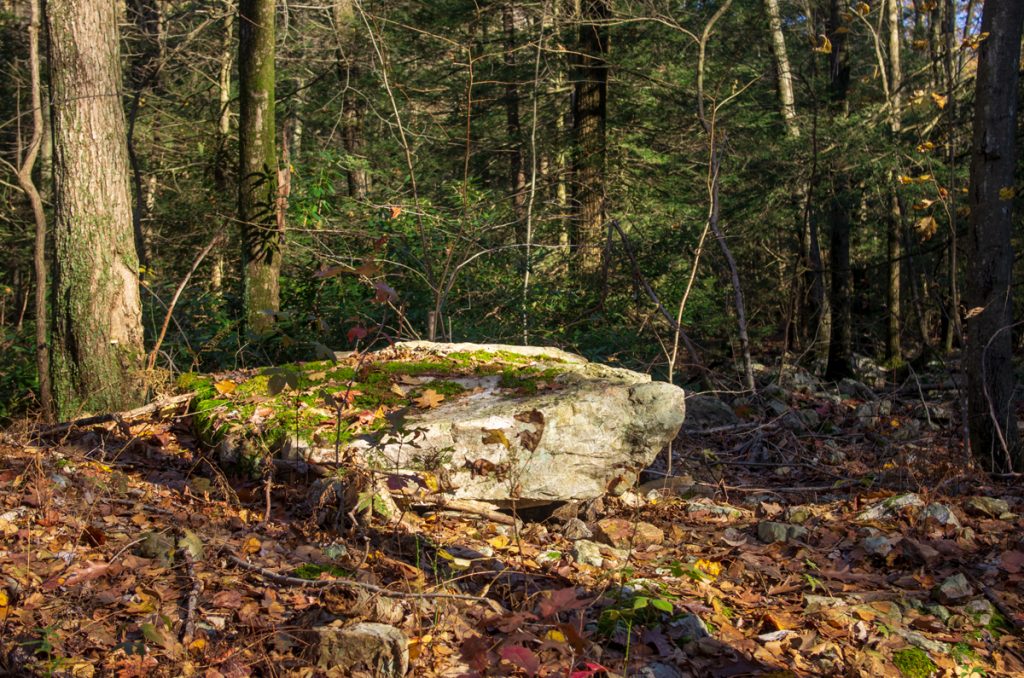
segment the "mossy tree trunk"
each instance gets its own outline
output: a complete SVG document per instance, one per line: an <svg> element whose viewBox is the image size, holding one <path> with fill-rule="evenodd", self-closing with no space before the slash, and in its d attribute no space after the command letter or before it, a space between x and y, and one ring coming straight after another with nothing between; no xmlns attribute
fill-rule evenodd
<svg viewBox="0 0 1024 678"><path fill-rule="evenodd" d="M275 138L275 0L241 0L239 4L239 148L240 152L238 208L243 246L243 289L245 319L248 328L258 333L266 332L273 327L276 313L279 309L279 280L283 239L283 220L278 216L277 157Z"/></svg>
<svg viewBox="0 0 1024 678"><path fill-rule="evenodd" d="M1013 401L1015 386L1013 363L1013 210L1016 162L1015 132L1017 123L1019 67L1024 5L1018 0L989 0L984 5L981 31L988 36L979 49L969 196L970 220L967 286L968 315L965 360L968 388L968 420L973 454L987 469L1007 472L1024 471L1024 458Z"/></svg>
<svg viewBox="0 0 1024 678"><path fill-rule="evenodd" d="M64 420L87 411L117 411L138 405L143 397L141 374L143 344L137 258L133 233L125 116L121 98L121 68L115 4L104 0L49 0L46 13L49 36L49 71L52 96L53 168L55 185L54 238L55 251L52 356L52 380L58 416Z"/></svg>

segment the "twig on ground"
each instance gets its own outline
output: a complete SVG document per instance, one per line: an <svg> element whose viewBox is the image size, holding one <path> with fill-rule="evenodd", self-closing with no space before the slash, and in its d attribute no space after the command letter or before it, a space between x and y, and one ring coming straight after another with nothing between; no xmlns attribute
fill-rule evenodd
<svg viewBox="0 0 1024 678"><path fill-rule="evenodd" d="M349 579L309 580L279 574L248 562L227 550L223 554L228 561L244 569L256 573L278 584L311 588L322 588L343 587L360 588L385 597L416 599L438 599L461 600L484 603L492 607L496 606L501 607L496 601L488 598L466 594L459 594L435 592L405 592L386 589L382 587Z"/></svg>
<svg viewBox="0 0 1024 678"><path fill-rule="evenodd" d="M109 413L82 418L60 424L37 432L36 435L40 437L48 437L64 433L76 427L85 427L110 422L116 422L121 423L153 414L165 408L174 407L187 403L196 395L193 391L185 394L163 398L143 406L131 410L114 413Z"/></svg>
<svg viewBox="0 0 1024 678"><path fill-rule="evenodd" d="M196 575L194 559L187 546L181 549L186 566L186 573L192 584L186 604L186 615L182 639L183 644L187 647L192 641L195 635L196 619L196 613L198 609L199 600L204 588L202 580Z"/></svg>

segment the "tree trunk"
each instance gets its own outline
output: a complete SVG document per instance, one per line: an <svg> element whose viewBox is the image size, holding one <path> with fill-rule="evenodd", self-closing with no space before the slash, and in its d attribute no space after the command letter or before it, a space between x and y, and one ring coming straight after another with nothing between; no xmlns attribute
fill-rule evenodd
<svg viewBox="0 0 1024 678"><path fill-rule="evenodd" d="M903 222L901 204L895 189L895 176L890 176L890 210L887 233L888 278L887 283L888 317L886 336L886 355L891 364L895 364L902 358L901 333L901 288L902 234ZM895 145L901 128L902 74L900 33L902 26L900 0L886 0L889 58L889 107L890 129Z"/></svg>
<svg viewBox="0 0 1024 678"><path fill-rule="evenodd" d="M577 270L582 280L592 279L602 269L605 226L605 187L608 56L609 48L608 29L604 24L610 16L607 0L582 0L578 42L578 52L574 75L573 123L575 139L573 177L575 220L572 237Z"/></svg>
<svg viewBox="0 0 1024 678"><path fill-rule="evenodd" d="M33 171L42 143L44 128L42 107L39 42L41 17L40 0L30 0L30 19L28 27L29 43L29 59L32 118L32 130L29 144L17 170L18 183L28 198L33 212L35 227L33 262L36 281L34 303L35 321L36 363L39 386L39 403L43 421L51 421L53 414L52 391L49 372L50 368L49 347L47 333L47 282L45 248L47 223L42 199L33 181Z"/></svg>
<svg viewBox="0 0 1024 678"><path fill-rule="evenodd" d="M229 146L231 122L231 75L234 58L233 37L236 10L234 0L224 0L223 6L224 16L224 23L220 54L220 65L218 81L218 101L219 105L217 147L213 169L214 183L218 193L225 193L228 187Z"/></svg>
<svg viewBox="0 0 1024 678"><path fill-rule="evenodd" d="M830 244L829 257L831 273L830 295L831 325L827 365L825 374L828 379L838 379L852 375L852 355L850 241L851 215L849 188L849 178L842 158L837 158L833 170L832 195L829 214L830 222ZM848 115L848 93L850 78L850 69L845 48L845 35L841 15L845 4L839 0L832 0L829 22L829 30L832 47L830 58L830 90L832 113L835 117Z"/></svg>
<svg viewBox="0 0 1024 678"><path fill-rule="evenodd" d="M54 146L55 207L54 218L55 261L52 375L57 415L64 420L88 411L118 411L139 405L143 396L142 380L143 338L138 280L138 260L134 245L124 109L121 100L121 70L115 5L105 0L48 0L47 9Z"/></svg>
<svg viewBox="0 0 1024 678"><path fill-rule="evenodd" d="M781 22L778 0L764 0L765 9L768 16L771 33L773 55L776 63L777 83L781 112L786 126L787 134L791 137L799 137L800 133L796 120L795 102L791 69Z"/></svg>
<svg viewBox="0 0 1024 678"><path fill-rule="evenodd" d="M345 89L342 99L342 121L343 129L342 138L345 151L348 156L347 184L350 198L360 201L365 200L369 189L369 177L364 165L366 159L363 129L364 105L352 87L352 81L358 79L360 68L356 58L357 46L357 31L353 0L335 0L332 10L337 38L336 58L339 80Z"/></svg>
<svg viewBox="0 0 1024 678"><path fill-rule="evenodd" d="M515 48L515 2L505 2L502 7L502 23L504 36L505 96L506 124L509 147L509 173L508 177L512 208L515 221L516 243L525 241L524 231L526 206L526 175L524 166L520 117Z"/></svg>
<svg viewBox="0 0 1024 678"><path fill-rule="evenodd" d="M241 224L245 320L248 328L258 333L265 333L273 327L279 306L279 281L283 235L277 216L278 193L277 184L278 169L275 136L275 0L241 0L239 4L239 150L240 156L239 179L239 220Z"/></svg>
<svg viewBox="0 0 1024 678"><path fill-rule="evenodd" d="M1024 471L1024 458L1012 398L1015 385L1012 357L1013 304L1011 278L1014 255L1011 239L1013 231L1012 210L1014 193L1016 156L1015 135L1017 119L1020 46L1024 21L1024 4L1016 0L986 0L983 11L981 31L989 36L981 44L978 55L974 126L969 196L970 206L969 263L967 275L968 324L965 360L968 385L968 421L973 454L987 469L1002 471Z"/></svg>

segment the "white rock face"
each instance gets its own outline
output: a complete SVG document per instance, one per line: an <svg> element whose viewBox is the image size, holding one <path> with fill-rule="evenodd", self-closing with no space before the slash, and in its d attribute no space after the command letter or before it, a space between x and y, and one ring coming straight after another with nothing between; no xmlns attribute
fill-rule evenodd
<svg viewBox="0 0 1024 678"><path fill-rule="evenodd" d="M440 354L459 352L511 353L529 357L536 393L499 389L500 376L473 376L465 385L474 391L428 410L410 410L402 425L350 443L366 466L397 476L414 476L421 486L435 483L444 498L482 500L502 505L514 502L520 506L558 501L591 499L635 478L677 434L685 418L684 390L665 382L652 382L649 375L589 362L580 356L552 348L491 345L411 342L397 345L387 351ZM300 450L311 462L334 460L334 449Z"/></svg>

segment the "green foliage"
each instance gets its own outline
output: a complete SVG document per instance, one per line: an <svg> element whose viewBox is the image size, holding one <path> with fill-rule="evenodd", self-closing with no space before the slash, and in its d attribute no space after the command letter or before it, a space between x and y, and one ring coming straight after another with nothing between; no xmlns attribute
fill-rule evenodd
<svg viewBox="0 0 1024 678"><path fill-rule="evenodd" d="M35 362L34 341L34 329L29 325L23 332L18 333L7 327L0 328L0 351L5 357L0 363L0 393L5 394L0 400L0 426L7 424L14 418L23 414L34 405L38 382Z"/></svg>

